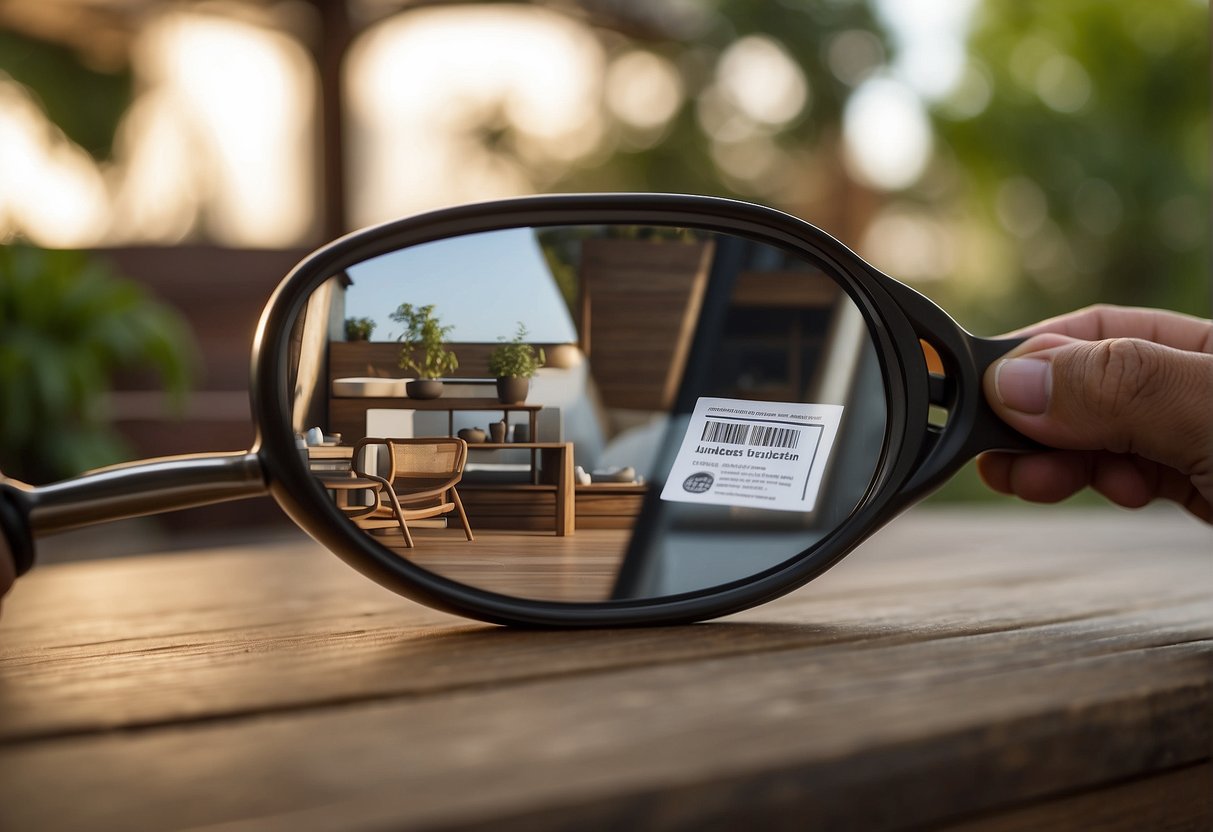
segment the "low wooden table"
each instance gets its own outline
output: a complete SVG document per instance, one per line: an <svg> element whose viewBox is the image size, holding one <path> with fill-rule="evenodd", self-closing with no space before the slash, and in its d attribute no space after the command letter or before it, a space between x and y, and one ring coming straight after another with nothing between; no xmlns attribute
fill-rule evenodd
<svg viewBox="0 0 1213 832"><path fill-rule="evenodd" d="M698 829L1207 830L1213 823L1210 715L1213 697L1213 533L1177 513L1012 509L919 511L886 528L831 572L791 596L721 621L689 627L571 632L522 631L468 622L411 604L370 583L303 536L281 544L42 567L20 581L0 615L0 830L415 830ZM477 550L491 558L491 544L478 533Z"/></svg>
<svg viewBox="0 0 1213 832"><path fill-rule="evenodd" d="M337 444L339 445L322 445L310 446L306 448L310 466L315 471L349 471L352 460L353 445Z"/></svg>
<svg viewBox="0 0 1213 832"><path fill-rule="evenodd" d="M528 495L550 496L553 503L551 511L556 536L572 535L576 527L574 462L574 445L567 442L519 442L515 443L477 443L468 445L469 453L479 450L529 450L532 458L531 465L532 478L530 483L480 483L466 479L457 487L464 496L470 522L476 527L475 503L465 499L482 492L489 493L505 499L513 498L514 504L502 503L502 510L515 513L529 502ZM535 457L537 453L539 457L537 468Z"/></svg>

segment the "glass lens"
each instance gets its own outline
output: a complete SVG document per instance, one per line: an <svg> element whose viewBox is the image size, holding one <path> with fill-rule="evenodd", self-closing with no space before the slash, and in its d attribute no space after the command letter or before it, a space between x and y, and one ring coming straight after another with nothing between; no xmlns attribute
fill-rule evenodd
<svg viewBox="0 0 1213 832"><path fill-rule="evenodd" d="M884 380L867 320L836 278L817 263L757 241L690 228L614 225L517 228L450 238L377 256L331 278L313 294L294 329L293 426L306 443L309 469L346 517L350 534L367 536L399 558L466 585L519 598L568 602L598 602L649 599L699 591L747 579L809 552L852 513L873 479L884 443L888 416Z"/></svg>

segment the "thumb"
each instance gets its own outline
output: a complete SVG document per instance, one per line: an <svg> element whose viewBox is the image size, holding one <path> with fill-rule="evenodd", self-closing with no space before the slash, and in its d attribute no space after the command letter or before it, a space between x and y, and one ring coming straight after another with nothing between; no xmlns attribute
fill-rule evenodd
<svg viewBox="0 0 1213 832"><path fill-rule="evenodd" d="M1207 472L1213 464L1213 355L1174 349L1145 340L1125 338L1096 341L1079 341L1056 335L1040 335L1025 342L987 370L984 380L986 397L1000 417L1023 434L1056 448L1133 453L1188 474Z"/></svg>

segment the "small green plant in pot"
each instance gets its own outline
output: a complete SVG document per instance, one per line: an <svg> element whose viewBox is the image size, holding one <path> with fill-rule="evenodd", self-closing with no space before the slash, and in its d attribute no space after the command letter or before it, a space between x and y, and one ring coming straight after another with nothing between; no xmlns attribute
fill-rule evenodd
<svg viewBox="0 0 1213 832"><path fill-rule="evenodd" d="M345 334L347 341L368 341L376 326L375 321L370 318L364 317L350 317L345 319L344 326Z"/></svg>
<svg viewBox="0 0 1213 832"><path fill-rule="evenodd" d="M506 404L519 404L524 402L529 394L530 380L538 369L544 365L545 355L542 348L537 349L526 341L528 331L523 323L519 322L515 337L510 342L501 337L502 345L494 349L489 358L488 367L490 373L496 377L498 397L499 401Z"/></svg>
<svg viewBox="0 0 1213 832"><path fill-rule="evenodd" d="M403 324L406 330L396 339L402 344L399 360L399 366L415 373L418 378L406 385L407 396L424 400L441 396L443 385L439 378L457 369L459 365L455 353L447 349L446 339L454 326L442 326L434 313L435 306L429 305L418 307L406 303L401 305L389 316L393 321Z"/></svg>

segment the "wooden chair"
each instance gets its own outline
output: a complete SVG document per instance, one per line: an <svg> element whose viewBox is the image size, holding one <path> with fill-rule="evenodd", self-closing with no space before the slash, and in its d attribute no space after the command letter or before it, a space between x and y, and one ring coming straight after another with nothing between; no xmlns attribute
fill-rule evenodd
<svg viewBox="0 0 1213 832"><path fill-rule="evenodd" d="M475 540L455 485L461 481L468 446L464 440L451 437L429 437L424 438L365 438L356 445L353 454L353 470L360 476L375 478L374 474L367 474L364 451L372 446L386 446L389 469L383 477L387 484L380 491L377 504L372 512L352 520L360 527L367 530L400 528L407 548L414 547L407 521L436 517L453 512L457 513L468 541Z"/></svg>

